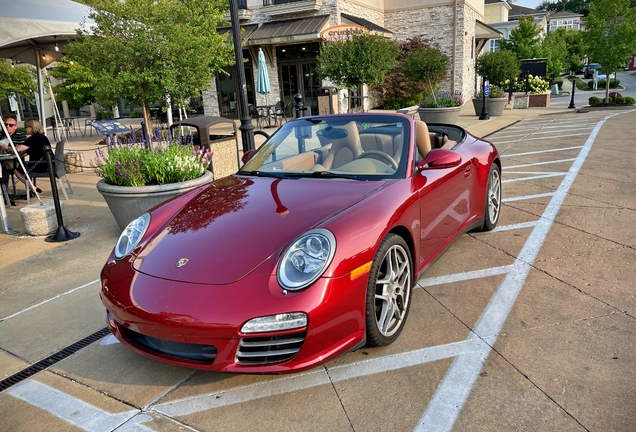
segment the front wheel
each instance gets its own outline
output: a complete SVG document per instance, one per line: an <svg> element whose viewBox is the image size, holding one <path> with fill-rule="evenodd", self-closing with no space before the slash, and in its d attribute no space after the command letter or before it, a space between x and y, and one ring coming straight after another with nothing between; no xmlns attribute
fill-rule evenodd
<svg viewBox="0 0 636 432"><path fill-rule="evenodd" d="M493 163L490 169L486 197L484 217L484 223L481 231L492 231L497 225L501 209L501 175L499 167Z"/></svg>
<svg viewBox="0 0 636 432"><path fill-rule="evenodd" d="M394 234L390 234L383 239L374 258L368 282L366 302L366 316L367 346L380 346L387 345L395 341L403 329L409 312L413 280L411 256L408 246L400 236Z"/></svg>

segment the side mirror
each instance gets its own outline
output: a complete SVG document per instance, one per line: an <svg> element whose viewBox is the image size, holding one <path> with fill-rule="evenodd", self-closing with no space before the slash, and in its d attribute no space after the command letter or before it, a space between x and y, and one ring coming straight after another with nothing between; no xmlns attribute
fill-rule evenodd
<svg viewBox="0 0 636 432"><path fill-rule="evenodd" d="M460 165L462 160L460 155L453 151L446 149L432 149L426 157L418 163L418 171L430 170L431 169L438 169L451 168Z"/></svg>
<svg viewBox="0 0 636 432"><path fill-rule="evenodd" d="M241 159L243 163L245 163L255 154L256 150L252 149L253 150L250 150L243 155Z"/></svg>

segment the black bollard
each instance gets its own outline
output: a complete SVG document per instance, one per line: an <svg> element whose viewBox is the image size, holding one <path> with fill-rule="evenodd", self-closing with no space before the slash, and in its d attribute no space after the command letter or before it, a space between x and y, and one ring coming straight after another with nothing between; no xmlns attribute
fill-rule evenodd
<svg viewBox="0 0 636 432"><path fill-rule="evenodd" d="M486 120L490 119L489 115L487 111L487 102L488 96L486 93L486 87L487 77L482 77L484 78L482 84L482 91L483 99L481 115L479 116L479 120Z"/></svg>
<svg viewBox="0 0 636 432"><path fill-rule="evenodd" d="M294 94L293 98L296 102L294 106L295 118L298 118L303 117L304 106L302 102L302 95L299 93L295 93L297 94Z"/></svg>
<svg viewBox="0 0 636 432"><path fill-rule="evenodd" d="M80 233L69 231L64 225L63 220L55 176L55 167L52 158L52 151L50 145L45 145L43 148L47 161L49 175L53 196L58 225L56 232L52 235L46 238L46 242L60 242L74 239L80 236Z"/></svg>
<svg viewBox="0 0 636 432"><path fill-rule="evenodd" d="M571 80L572 86L571 99L568 109L575 109L574 98L575 94L576 82L576 77L573 77Z"/></svg>

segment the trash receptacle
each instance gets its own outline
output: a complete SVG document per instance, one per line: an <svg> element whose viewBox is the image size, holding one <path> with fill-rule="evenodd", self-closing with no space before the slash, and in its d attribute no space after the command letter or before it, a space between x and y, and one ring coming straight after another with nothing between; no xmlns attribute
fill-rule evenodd
<svg viewBox="0 0 636 432"><path fill-rule="evenodd" d="M557 84L554 84L551 90L551 94L554 95L558 95L559 93L559 89Z"/></svg>
<svg viewBox="0 0 636 432"><path fill-rule="evenodd" d="M318 115L329 114L333 114L337 112L338 103L337 88L330 86L325 86L317 89L318 108Z"/></svg>

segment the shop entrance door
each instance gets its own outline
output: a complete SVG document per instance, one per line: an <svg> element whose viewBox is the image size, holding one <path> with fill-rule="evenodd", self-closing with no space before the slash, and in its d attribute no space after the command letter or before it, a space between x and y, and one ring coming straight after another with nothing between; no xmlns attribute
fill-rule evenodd
<svg viewBox="0 0 636 432"><path fill-rule="evenodd" d="M312 114L316 114L318 109L317 98L317 89L321 86L319 77L316 71L316 61L307 61L305 62L297 62L279 65L280 81L282 90L283 100L286 106L290 103L295 104L293 97L296 93L300 93L304 97L302 101L304 105L311 107Z"/></svg>

